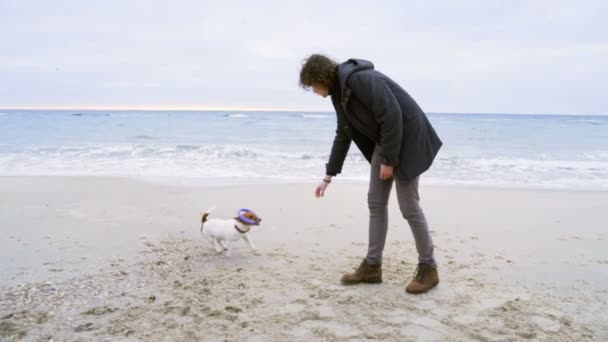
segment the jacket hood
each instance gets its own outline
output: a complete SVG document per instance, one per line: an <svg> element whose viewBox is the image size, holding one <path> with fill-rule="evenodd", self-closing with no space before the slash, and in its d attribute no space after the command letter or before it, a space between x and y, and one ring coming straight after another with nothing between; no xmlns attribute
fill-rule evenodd
<svg viewBox="0 0 608 342"><path fill-rule="evenodd" d="M347 81L351 74L358 71L370 69L374 69L373 63L369 61L361 59L348 59L347 61L339 65L338 70L338 77L341 89L344 89Z"/></svg>

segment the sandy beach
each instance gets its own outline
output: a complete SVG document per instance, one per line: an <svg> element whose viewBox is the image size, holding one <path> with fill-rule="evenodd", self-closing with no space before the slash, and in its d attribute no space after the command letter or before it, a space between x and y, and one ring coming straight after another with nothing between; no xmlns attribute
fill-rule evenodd
<svg viewBox="0 0 608 342"><path fill-rule="evenodd" d="M365 341L608 341L608 191L589 191L433 186L421 183L422 202L432 230L441 281L437 288L424 295L407 295L403 288L416 269L415 247L406 222L400 216L393 193L390 205L389 235L383 261L383 284L348 287L339 284L341 275L357 266L366 252L367 228L366 183L333 182L323 199L315 199L313 183L227 186L179 186L122 178L82 177L0 177L0 340L87 341ZM264 220L251 234L258 250L253 254L245 243L237 243L231 259L215 253L199 235L200 212L215 205L214 217L230 218L242 206L255 210Z"/></svg>

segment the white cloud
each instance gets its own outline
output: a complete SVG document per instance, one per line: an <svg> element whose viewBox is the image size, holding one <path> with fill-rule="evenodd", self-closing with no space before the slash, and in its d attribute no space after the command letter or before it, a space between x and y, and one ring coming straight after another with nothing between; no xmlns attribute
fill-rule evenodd
<svg viewBox="0 0 608 342"><path fill-rule="evenodd" d="M322 52L341 60L351 57L369 58L383 71L401 83L429 111L469 112L570 113L608 113L608 98L601 94L608 78L608 32L602 18L608 17L608 5L601 1L460 1L454 2L436 1L418 2L382 1L372 4L362 1L334 2L309 1L289 4L278 1L236 1L221 3L209 1L112 1L98 2L5 0L0 3L0 93L0 106L38 107L43 106L193 106L285 108L319 110L331 110L330 102L297 89L297 79L300 63L309 53Z"/></svg>

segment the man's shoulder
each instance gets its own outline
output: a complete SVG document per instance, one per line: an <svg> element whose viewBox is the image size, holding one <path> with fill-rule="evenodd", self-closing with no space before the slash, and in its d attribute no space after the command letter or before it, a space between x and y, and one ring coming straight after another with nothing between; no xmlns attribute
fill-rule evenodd
<svg viewBox="0 0 608 342"><path fill-rule="evenodd" d="M372 62L365 60L352 58L340 64L338 68L338 74L340 79L347 80L353 75L370 70L374 70L374 66Z"/></svg>
<svg viewBox="0 0 608 342"><path fill-rule="evenodd" d="M347 80L346 85L352 88L361 85L370 84L382 79L384 75L374 69L366 69L364 70L356 71L350 74L349 78Z"/></svg>

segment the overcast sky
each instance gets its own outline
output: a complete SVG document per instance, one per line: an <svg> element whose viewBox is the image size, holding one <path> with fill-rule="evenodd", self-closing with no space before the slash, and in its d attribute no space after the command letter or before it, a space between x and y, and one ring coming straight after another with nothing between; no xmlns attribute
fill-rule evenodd
<svg viewBox="0 0 608 342"><path fill-rule="evenodd" d="M331 102L298 88L298 74L302 60L311 53L324 53L340 61L353 57L370 59L377 68L397 81L429 112L608 114L608 1L498 1L482 0L460 1L193 1L132 1L124 0L84 1L60 1L0 0L0 108L249 108L332 111Z"/></svg>

